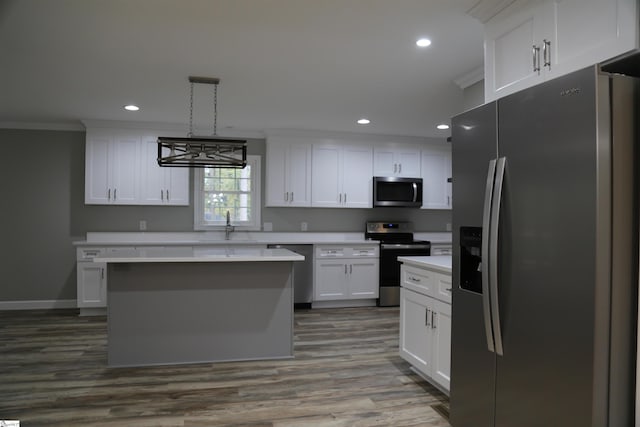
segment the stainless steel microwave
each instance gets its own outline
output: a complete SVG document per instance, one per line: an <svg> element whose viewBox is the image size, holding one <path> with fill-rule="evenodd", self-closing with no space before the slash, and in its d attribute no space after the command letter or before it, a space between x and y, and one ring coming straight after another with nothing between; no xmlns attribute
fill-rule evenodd
<svg viewBox="0 0 640 427"><path fill-rule="evenodd" d="M381 177L373 177L373 207L422 207L423 180L420 178Z"/></svg>

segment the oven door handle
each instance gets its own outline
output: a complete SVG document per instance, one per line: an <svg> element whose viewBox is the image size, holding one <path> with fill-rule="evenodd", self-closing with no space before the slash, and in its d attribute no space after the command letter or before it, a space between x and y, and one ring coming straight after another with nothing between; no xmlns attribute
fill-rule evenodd
<svg viewBox="0 0 640 427"><path fill-rule="evenodd" d="M394 249L428 249L432 246L429 244L381 244L381 249L393 250Z"/></svg>

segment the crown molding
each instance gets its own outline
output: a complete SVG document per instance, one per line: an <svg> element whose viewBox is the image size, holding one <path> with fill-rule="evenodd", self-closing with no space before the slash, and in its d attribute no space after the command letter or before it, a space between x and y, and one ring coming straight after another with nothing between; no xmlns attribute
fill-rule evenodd
<svg viewBox="0 0 640 427"><path fill-rule="evenodd" d="M474 84L483 80L484 78L484 67L481 66L455 79L454 78L454 83L462 89L465 89L470 86Z"/></svg>
<svg viewBox="0 0 640 427"><path fill-rule="evenodd" d="M467 11L467 14L478 20L484 24L504 9L509 6L517 0L480 0L473 6Z"/></svg>

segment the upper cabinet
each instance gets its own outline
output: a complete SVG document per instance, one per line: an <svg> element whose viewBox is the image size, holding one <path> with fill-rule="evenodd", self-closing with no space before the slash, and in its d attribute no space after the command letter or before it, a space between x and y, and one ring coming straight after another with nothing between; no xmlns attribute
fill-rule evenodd
<svg viewBox="0 0 640 427"><path fill-rule="evenodd" d="M451 188L451 146L431 146L423 149L421 154L422 164L423 194L423 209L452 209L451 201L452 199Z"/></svg>
<svg viewBox="0 0 640 427"><path fill-rule="evenodd" d="M157 139L157 135L151 135L147 134L142 137L141 150L142 154L141 159L141 166L142 176L140 192L140 204L161 205L189 205L189 168L179 167L160 167L157 163L158 148ZM167 154L168 149L164 148L163 156ZM162 134L166 136L172 136L165 133Z"/></svg>
<svg viewBox="0 0 640 427"><path fill-rule="evenodd" d="M311 205L311 144L303 141L285 138L268 138L266 145L266 206L307 207Z"/></svg>
<svg viewBox="0 0 640 427"><path fill-rule="evenodd" d="M488 21L485 26L485 100L490 101L539 83L622 54L638 47L638 17L636 0L546 0L542 1L516 1Z"/></svg>
<svg viewBox="0 0 640 427"><path fill-rule="evenodd" d="M312 207L370 208L372 204L372 148L368 145L342 145L328 142L313 144L312 177Z"/></svg>
<svg viewBox="0 0 640 427"><path fill-rule="evenodd" d="M154 205L189 205L189 168L178 168L160 167L157 163L157 134L169 135L167 132L150 132L133 129L88 128L86 133L85 176L85 204Z"/></svg>
<svg viewBox="0 0 640 427"><path fill-rule="evenodd" d="M85 170L86 174L85 183L85 204L136 204L138 197L139 169L138 165L140 146L140 137L129 135L125 133L106 130L87 130L86 145Z"/></svg>
<svg viewBox="0 0 640 427"><path fill-rule="evenodd" d="M412 177L420 177L420 149L418 146L404 145L389 145L385 146L376 146L374 149L374 161L373 172L374 176L383 176Z"/></svg>

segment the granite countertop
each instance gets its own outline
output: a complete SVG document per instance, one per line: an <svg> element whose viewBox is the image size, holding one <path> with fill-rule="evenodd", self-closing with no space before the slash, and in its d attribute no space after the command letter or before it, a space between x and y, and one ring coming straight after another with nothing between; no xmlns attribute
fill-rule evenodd
<svg viewBox="0 0 640 427"><path fill-rule="evenodd" d="M222 245L229 246L280 244L331 244L340 245L377 243L377 242L365 239L362 232L347 233L333 232L258 232L236 231L231 233L230 240L225 240L223 232L199 232L88 232L86 240L73 242L75 246L81 247L90 246L159 246L177 246L181 245L202 246ZM451 232L415 232L414 239L427 240L433 243L451 244Z"/></svg>
<svg viewBox="0 0 640 427"><path fill-rule="evenodd" d="M138 248L130 250L116 250L93 259L94 262L119 263L173 263L196 262L250 262L273 261L304 261L305 257L286 249L276 249L244 248L240 247L234 248L225 247L215 248L184 248L168 247L166 248Z"/></svg>
<svg viewBox="0 0 640 427"><path fill-rule="evenodd" d="M452 257L449 255L443 255L441 256L418 256L398 257L398 261L402 262L406 264L420 268L424 268L445 273L451 274L452 268Z"/></svg>

